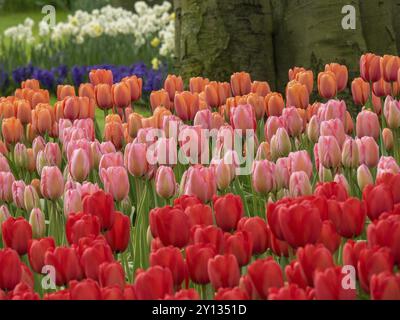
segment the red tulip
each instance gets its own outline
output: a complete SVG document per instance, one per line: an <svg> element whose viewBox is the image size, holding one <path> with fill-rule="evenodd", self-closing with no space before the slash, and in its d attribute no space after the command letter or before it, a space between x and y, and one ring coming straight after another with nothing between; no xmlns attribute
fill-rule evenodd
<svg viewBox="0 0 400 320"><path fill-rule="evenodd" d="M219 227L225 231L228 231L236 229L238 222L244 215L244 210L242 201L241 197L233 194L229 194L227 195L218 197L217 195L213 199L213 203L215 212L216 222Z"/></svg>
<svg viewBox="0 0 400 320"><path fill-rule="evenodd" d="M199 203L199 204L192 205L187 207L184 211L186 215L187 215L189 220L190 226L201 225L213 225L213 217L212 210L210 206Z"/></svg>
<svg viewBox="0 0 400 320"><path fill-rule="evenodd" d="M182 210L186 210L186 208L191 206L193 205L200 204L202 203L198 197L193 195L184 195L174 200L174 208L181 207Z"/></svg>
<svg viewBox="0 0 400 320"><path fill-rule="evenodd" d="M247 265L250 262L252 254L252 245L253 247L252 240L250 234L246 231L238 231L231 235L231 234L227 233L225 237L225 254L233 254L236 258L240 267Z"/></svg>
<svg viewBox="0 0 400 320"><path fill-rule="evenodd" d="M315 273L314 280L315 294L316 300L356 300L357 294L355 289L348 288L344 288L342 283L346 274L342 272L342 267L333 267L323 270L325 271L318 271Z"/></svg>
<svg viewBox="0 0 400 320"><path fill-rule="evenodd" d="M189 246L185 250L186 254L186 259L188 270L189 275L191 280L195 283L200 284L206 284L210 282L208 271L208 263L210 259L214 258L216 254L216 250L212 244L204 244L201 243Z"/></svg>
<svg viewBox="0 0 400 320"><path fill-rule="evenodd" d="M66 225L66 233L67 239L70 245L77 244L80 238L92 235L96 236L100 234L100 225L98 217L90 214L82 213L75 214L69 214Z"/></svg>
<svg viewBox="0 0 400 320"><path fill-rule="evenodd" d="M348 240L344 246L343 247L342 255L343 261L343 265L354 266L352 267L357 268L357 266L359 258L360 253L362 250L367 248L367 242L365 241L358 241L356 242L352 240Z"/></svg>
<svg viewBox="0 0 400 320"><path fill-rule="evenodd" d="M33 289L25 283L21 282L10 292L9 291L8 299L11 300L27 300L25 301L39 300L39 295L33 291Z"/></svg>
<svg viewBox="0 0 400 320"><path fill-rule="evenodd" d="M250 277L252 285L254 286L256 293L259 298L264 300L268 298L268 290L271 288L278 288L283 287L284 283L283 277L283 273L279 264L271 257L263 259L259 259L252 263L248 268L248 276Z"/></svg>
<svg viewBox="0 0 400 320"><path fill-rule="evenodd" d="M120 212L115 212L115 218L113 227L105 233L105 237L113 252L119 253L124 252L127 248L130 240L131 224L130 217Z"/></svg>
<svg viewBox="0 0 400 320"><path fill-rule="evenodd" d="M104 191L100 190L90 195L86 195L83 200L83 209L84 213L92 214L98 217L100 221L101 228L104 230L111 229L114 223L115 218L114 205L113 199L111 195L104 192Z"/></svg>
<svg viewBox="0 0 400 320"><path fill-rule="evenodd" d="M250 300L250 299L247 293L238 287L234 287L236 288L220 288L216 294L214 298L214 300L226 301L233 300Z"/></svg>
<svg viewBox="0 0 400 320"><path fill-rule="evenodd" d="M100 300L101 298L101 293L100 288L97 282L91 279L86 279L79 282L77 281L73 281L69 284L70 290L70 296L71 300Z"/></svg>
<svg viewBox="0 0 400 320"><path fill-rule="evenodd" d="M22 217L17 218L9 217L2 225L2 235L5 246L13 249L19 253L17 254L23 255L27 253L29 240L33 239L32 238L32 228L30 224Z"/></svg>
<svg viewBox="0 0 400 320"><path fill-rule="evenodd" d="M367 229L367 233L368 243L371 247L376 245L390 248L396 264L400 264L400 215L393 215L384 219L378 220L369 225Z"/></svg>
<svg viewBox="0 0 400 320"><path fill-rule="evenodd" d="M53 238L49 237L50 238L44 238L37 240L33 240L29 241L28 257L29 259L30 265L33 271L37 273L41 273L42 269L45 264L45 255L48 249L54 250L55 246L55 243Z"/></svg>
<svg viewBox="0 0 400 320"><path fill-rule="evenodd" d="M200 300L200 296L199 295L195 289L183 289L173 294L175 295L166 295L165 300L176 300L174 301L181 300Z"/></svg>
<svg viewBox="0 0 400 320"><path fill-rule="evenodd" d="M381 214L385 212L389 212L393 209L394 205L393 195L391 191L388 186L380 184L376 186L370 185L366 186L363 192L363 199L366 205L367 214L370 219L374 220L378 219Z"/></svg>
<svg viewBox="0 0 400 320"><path fill-rule="evenodd" d="M0 289L5 290L13 290L17 284L21 281L22 273L21 266L21 262L18 255L16 251L11 249L8 248L0 250Z"/></svg>
<svg viewBox="0 0 400 320"><path fill-rule="evenodd" d="M107 262L113 262L114 260L111 250L109 246L103 243L97 242L85 248L82 253L80 259L80 264L84 273L86 277L95 280L99 280L99 267L102 263Z"/></svg>
<svg viewBox="0 0 400 320"><path fill-rule="evenodd" d="M219 228L215 226L212 225L208 226L196 226L192 228L191 233L193 243L198 244L212 244L218 254L222 254L224 251L224 238L223 231Z"/></svg>
<svg viewBox="0 0 400 320"><path fill-rule="evenodd" d="M319 183L316 188L314 194L316 196L322 196L327 198L328 199L335 199L338 201L346 201L347 197L349 196L347 191L343 185L335 182L332 182L328 183Z"/></svg>
<svg viewBox="0 0 400 320"><path fill-rule="evenodd" d="M153 237L159 237L164 245L167 246L172 245L181 248L185 246L189 242L190 230L189 220L187 216L181 209L177 209L167 206L163 208L157 208L150 211L150 226Z"/></svg>
<svg viewBox="0 0 400 320"><path fill-rule="evenodd" d="M182 283L185 278L186 274L186 266L183 258L181 253L179 249L175 247L165 247L160 249L150 254L150 266L153 267L158 265L162 267L167 268L171 271L173 278L175 287L179 287Z"/></svg>
<svg viewBox="0 0 400 320"><path fill-rule="evenodd" d="M394 262L389 248L381 247L372 247L374 248L364 249L360 252L357 268L359 278L362 289L367 293L369 293L369 288L370 282L372 275L376 275L382 272L393 272Z"/></svg>
<svg viewBox="0 0 400 320"><path fill-rule="evenodd" d="M290 284L294 284L303 289L305 289L309 286L308 280L299 261L295 260L292 260L290 264L285 267L285 274L287 279Z"/></svg>
<svg viewBox="0 0 400 320"><path fill-rule="evenodd" d="M251 218L245 217L240 219L237 227L239 231L246 231L249 235L252 241L252 250L253 254L262 254L268 249L269 245L269 234L267 225L265 220L259 217L253 217Z"/></svg>
<svg viewBox="0 0 400 320"><path fill-rule="evenodd" d="M99 281L102 288L106 287L115 286L123 290L125 286L125 275L124 270L120 262L103 262L99 267Z"/></svg>
<svg viewBox="0 0 400 320"><path fill-rule="evenodd" d="M323 221L321 231L319 238L318 243L322 243L333 255L336 252L339 247L341 243L341 236L338 234L334 225L331 221L327 220Z"/></svg>
<svg viewBox="0 0 400 320"><path fill-rule="evenodd" d="M136 297L139 300L152 300L163 299L167 295L173 294L173 279L171 271L167 268L163 268L159 266L154 266L156 267L151 267L145 271L139 271L137 272L134 285L133 285Z"/></svg>
<svg viewBox="0 0 400 320"><path fill-rule="evenodd" d="M225 288L233 288L239 284L240 272L239 266L237 260L235 256L231 254L227 254L225 255L218 255L208 261L208 268L207 268L210 281L214 289Z"/></svg>
<svg viewBox="0 0 400 320"><path fill-rule="evenodd" d="M290 284L286 286L281 288L271 288L269 289L268 300L293 301L300 300L310 300L309 294L303 289L299 287L295 284Z"/></svg>
<svg viewBox="0 0 400 320"><path fill-rule="evenodd" d="M79 259L76 251L72 248L58 247L53 250L48 250L45 255L45 265L50 265L54 267L56 271L56 285L61 286L66 285L71 280L79 280L83 278L83 273L79 263Z"/></svg>
<svg viewBox="0 0 400 320"><path fill-rule="evenodd" d="M371 297L372 300L400 300L400 274L393 275L392 273L388 272L382 272L384 273L376 274L372 275L370 283L370 287Z"/></svg>
<svg viewBox="0 0 400 320"><path fill-rule="evenodd" d="M313 282L314 276L316 271L322 271L330 267L334 267L334 263L332 255L330 251L322 245L307 245L303 248L299 248L297 251L297 258L306 277L308 282L308 286L313 286Z"/></svg>
<svg viewBox="0 0 400 320"><path fill-rule="evenodd" d="M101 294L101 300L117 300L115 301L125 300L123 289L116 285L112 286L104 287L100 288Z"/></svg>
<svg viewBox="0 0 400 320"><path fill-rule="evenodd" d="M70 290L68 289L64 289L66 290L62 290L51 293L48 293L44 295L43 300L48 300L63 301L70 300Z"/></svg>

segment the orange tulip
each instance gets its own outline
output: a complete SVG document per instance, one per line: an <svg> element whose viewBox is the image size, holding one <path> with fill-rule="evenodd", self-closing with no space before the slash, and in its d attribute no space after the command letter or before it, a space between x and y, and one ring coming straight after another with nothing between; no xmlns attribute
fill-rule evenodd
<svg viewBox="0 0 400 320"><path fill-rule="evenodd" d="M182 92L175 95L175 99L174 102L176 115L182 119L184 121L186 121L193 120L196 114L199 110L199 94L197 93L193 93L186 91Z"/></svg>
<svg viewBox="0 0 400 320"><path fill-rule="evenodd" d="M87 97L91 99L95 99L95 93L94 86L90 83L82 83L79 87L78 93L80 97Z"/></svg>
<svg viewBox="0 0 400 320"><path fill-rule="evenodd" d="M140 100L141 96L142 98L142 93L143 81L142 79L137 77L138 76L133 75L133 76L123 78L122 81L127 83L129 86L130 87L131 99L132 103L134 101Z"/></svg>
<svg viewBox="0 0 400 320"><path fill-rule="evenodd" d="M271 91L269 84L266 82L254 81L251 86L251 91L252 93L256 93L261 96L264 97L268 95Z"/></svg>
<svg viewBox="0 0 400 320"><path fill-rule="evenodd" d="M384 55L381 59L381 66L383 79L387 82L394 82L398 80L398 72L400 68L400 58L396 56L390 55Z"/></svg>
<svg viewBox="0 0 400 320"><path fill-rule="evenodd" d="M327 64L325 67L325 72L329 71L334 73L336 77L337 85L337 91L340 92L344 90L347 86L348 80L348 71L347 66L336 63L330 63L332 64Z"/></svg>
<svg viewBox="0 0 400 320"><path fill-rule="evenodd" d="M130 106L131 100L131 96L130 85L126 82L120 82L113 85L112 84L111 92L114 106L115 106L119 108L125 108L129 106Z"/></svg>
<svg viewBox="0 0 400 320"><path fill-rule="evenodd" d="M76 95L74 86L68 85L58 85L57 88L57 100L60 101L67 97Z"/></svg>
<svg viewBox="0 0 400 320"><path fill-rule="evenodd" d="M242 98L244 99L243 104L248 104L252 106L255 112L256 118L258 120L262 119L264 117L266 108L265 105L265 99L261 96L255 93L250 93L250 94Z"/></svg>
<svg viewBox="0 0 400 320"><path fill-rule="evenodd" d="M266 112L268 116L279 116L281 115L284 108L284 102L283 98L281 94L276 92L273 92L268 94L265 98L265 104Z"/></svg>
<svg viewBox="0 0 400 320"><path fill-rule="evenodd" d="M124 139L124 131L122 123L118 121L110 121L105 124L104 135L105 141L110 141L113 143L117 150L119 150L123 147Z"/></svg>
<svg viewBox="0 0 400 320"><path fill-rule="evenodd" d="M47 90L39 89L41 90L34 91L32 94L30 102L31 103L31 107L34 108L39 104L42 103L46 103L46 104L50 103L50 98L49 91Z"/></svg>
<svg viewBox="0 0 400 320"><path fill-rule="evenodd" d="M353 80L352 85L352 93L353 99L355 104L363 106L368 101L370 94L370 85L367 81L366 83L362 78L357 78Z"/></svg>
<svg viewBox="0 0 400 320"><path fill-rule="evenodd" d="M20 120L14 117L12 117L7 119L3 119L2 124L2 133L4 140L8 143L16 143L20 141L23 135L23 127Z"/></svg>
<svg viewBox="0 0 400 320"><path fill-rule="evenodd" d="M367 53L367 54L362 55L360 59L360 73L363 80L370 83L370 82L374 82L378 81L381 77L381 65L380 56L371 53Z"/></svg>
<svg viewBox="0 0 400 320"><path fill-rule="evenodd" d="M142 118L142 128L155 128L156 126L155 120L154 116L153 116L146 118Z"/></svg>
<svg viewBox="0 0 400 320"><path fill-rule="evenodd" d="M296 76L298 73L308 71L305 68L301 67L294 67L294 68L289 70L289 75L288 73L289 81L291 81L296 80Z"/></svg>
<svg viewBox="0 0 400 320"><path fill-rule="evenodd" d="M319 102L315 102L314 104L309 106L307 109L307 119L308 121L311 120L312 116L317 115L319 110L321 106L321 103Z"/></svg>
<svg viewBox="0 0 400 320"><path fill-rule="evenodd" d="M324 98L326 99L330 99L335 97L337 93L337 87L338 87L335 74L333 72L328 71L319 73L318 78L318 85L319 95Z"/></svg>
<svg viewBox="0 0 400 320"><path fill-rule="evenodd" d="M392 88L391 83L387 82L386 82L383 78L378 81L373 83L372 90L374 94L378 97L387 97L385 96L391 95Z"/></svg>
<svg viewBox="0 0 400 320"><path fill-rule="evenodd" d="M296 80L307 87L309 94L311 94L313 90L314 84L314 75L312 71L311 70L307 70L307 71L298 72L296 75L295 80Z"/></svg>
<svg viewBox="0 0 400 320"><path fill-rule="evenodd" d="M138 132L142 127L142 118L143 118L140 114L136 113L131 113L128 118L127 127L127 129L129 134L132 138L136 138Z"/></svg>
<svg viewBox="0 0 400 320"><path fill-rule="evenodd" d="M14 106L16 110L16 115L19 120L20 118L20 120L23 125L27 124L31 122L31 107L28 101L26 100L17 100L14 102Z"/></svg>
<svg viewBox="0 0 400 320"><path fill-rule="evenodd" d="M241 96L249 94L251 91L251 77L249 73L243 72L238 72L240 73L235 73L231 76L231 80L230 82L232 90L233 95L236 96Z"/></svg>
<svg viewBox="0 0 400 320"><path fill-rule="evenodd" d="M184 89L183 81L181 77L181 76L172 75L168 75L167 78L164 83L164 88L168 93L170 102L171 101L173 101L175 96L175 93L180 92L182 92Z"/></svg>
<svg viewBox="0 0 400 320"><path fill-rule="evenodd" d="M0 116L4 119L8 118L16 116L15 115L15 111L14 104L11 102L7 100L6 100L0 103Z"/></svg>
<svg viewBox="0 0 400 320"><path fill-rule="evenodd" d="M111 90L111 85L107 84L99 84L95 86L95 91L96 103L99 108L105 110L111 109L113 106L113 100Z"/></svg>
<svg viewBox="0 0 400 320"><path fill-rule="evenodd" d="M160 106L155 109L153 113L153 116L155 127L161 129L162 127L163 121L163 117L172 115L171 111L164 107Z"/></svg>
<svg viewBox="0 0 400 320"><path fill-rule="evenodd" d="M117 114L112 114L114 113L107 115L105 119L105 123L117 122L122 124L122 120L120 116Z"/></svg>
<svg viewBox="0 0 400 320"><path fill-rule="evenodd" d="M213 114L212 112L211 123L211 129L215 129L219 130L220 127L224 125L225 122L223 117L218 112L214 112Z"/></svg>
<svg viewBox="0 0 400 320"><path fill-rule="evenodd" d="M309 103L309 93L307 87L299 82L294 80L294 81L289 82L286 89L286 99L287 99L286 103L287 107L293 107L305 109L308 107Z"/></svg>
<svg viewBox="0 0 400 320"><path fill-rule="evenodd" d="M32 110L32 126L34 131L39 133L40 134L48 133L50 134L51 133L53 129L53 125L55 122L55 115L54 110L49 104L41 103L43 104L38 104L34 110Z"/></svg>
<svg viewBox="0 0 400 320"><path fill-rule="evenodd" d="M207 104L211 107L219 107L225 104L226 100L231 96L231 89L229 83L223 82L219 82L211 81L205 88L205 97Z"/></svg>
<svg viewBox="0 0 400 320"><path fill-rule="evenodd" d="M22 89L27 88L34 90L38 90L40 89L40 85L38 80L36 79L29 79L25 81L22 81L21 86Z"/></svg>
<svg viewBox="0 0 400 320"><path fill-rule="evenodd" d="M191 94L192 93L200 93L204 91L206 86L210 82L208 78L196 77L192 77L190 80L189 85Z"/></svg>
<svg viewBox="0 0 400 320"><path fill-rule="evenodd" d="M152 110L155 110L157 107L162 106L167 107L165 108L171 109L172 107L172 105L170 101L168 92L166 90L162 89L158 91L152 91L150 95L150 102Z"/></svg>
<svg viewBox="0 0 400 320"><path fill-rule="evenodd" d="M90 71L89 76L90 81L93 86L96 86L100 84L107 84L110 86L112 86L113 82L113 75L111 70L97 69L98 70L94 70Z"/></svg>
<svg viewBox="0 0 400 320"><path fill-rule="evenodd" d="M4 155L7 155L8 154L8 150L6 145L1 139L0 141L0 153Z"/></svg>

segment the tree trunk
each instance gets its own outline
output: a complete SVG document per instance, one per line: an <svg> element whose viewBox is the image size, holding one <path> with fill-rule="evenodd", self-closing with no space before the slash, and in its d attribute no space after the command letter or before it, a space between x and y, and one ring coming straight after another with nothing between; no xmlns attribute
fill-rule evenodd
<svg viewBox="0 0 400 320"><path fill-rule="evenodd" d="M273 85L275 81L275 72L274 55L272 41L272 26L271 11L268 0L175 0L176 19L176 47L177 65L180 70L180 74L186 79L195 76L201 75L214 80L227 81L233 71L239 71L244 70L250 72L254 80L268 79Z"/></svg>

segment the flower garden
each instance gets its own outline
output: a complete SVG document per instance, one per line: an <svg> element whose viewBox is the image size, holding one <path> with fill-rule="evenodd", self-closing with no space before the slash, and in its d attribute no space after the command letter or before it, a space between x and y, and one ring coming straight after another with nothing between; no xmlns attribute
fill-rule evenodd
<svg viewBox="0 0 400 320"><path fill-rule="evenodd" d="M1 136L0 149L0 300L347 300L400 300L400 101L400 58L392 55L379 56L371 53L360 56L359 76L351 80L346 65L331 63L317 74L300 66L289 70L285 92L272 92L268 82L253 80L248 72L236 72L224 83L198 76L187 79L167 73L173 49L173 25L169 3L151 8L138 1L135 13L108 7L89 13L77 12L50 32L40 24L39 42L33 37L31 21L7 30L4 36L14 40L2 44L6 50L0 54L0 64L4 67L0 84L4 94L0 99ZM121 46L107 65L102 64L103 57L93 58L101 41L115 41L109 46ZM26 45L27 58L13 54L19 45ZM139 60L124 64L133 50ZM349 85L351 89L351 99L340 98ZM89 58L81 65L76 64L76 55ZM359 109L357 115L348 111L355 106ZM136 42L124 41L134 35Z"/></svg>

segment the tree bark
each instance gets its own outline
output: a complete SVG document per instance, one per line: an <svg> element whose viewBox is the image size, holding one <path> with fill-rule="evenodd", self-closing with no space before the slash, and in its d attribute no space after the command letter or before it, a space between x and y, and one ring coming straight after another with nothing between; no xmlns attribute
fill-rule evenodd
<svg viewBox="0 0 400 320"><path fill-rule="evenodd" d="M177 65L181 74L185 79L200 75L216 80L224 81L228 80L233 71L239 71L244 70L250 72L254 80L269 79L273 85L275 81L275 67L272 40L272 27L271 10L268 0L175 0L176 19L176 47Z"/></svg>

